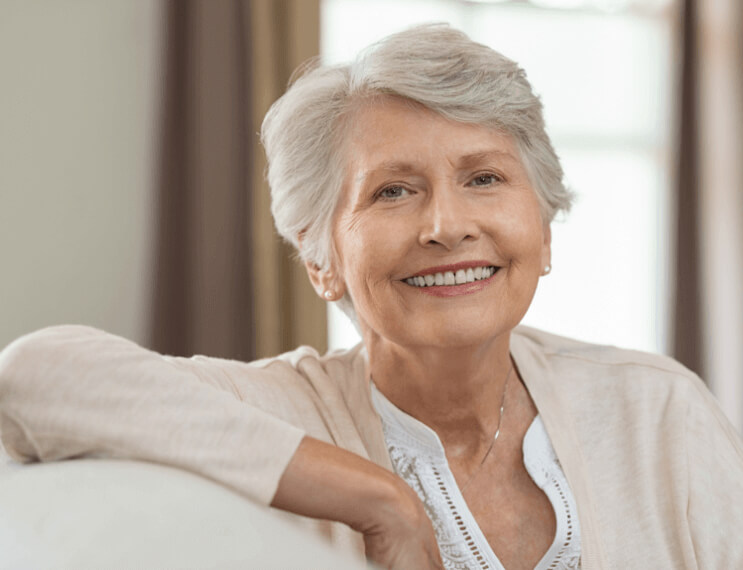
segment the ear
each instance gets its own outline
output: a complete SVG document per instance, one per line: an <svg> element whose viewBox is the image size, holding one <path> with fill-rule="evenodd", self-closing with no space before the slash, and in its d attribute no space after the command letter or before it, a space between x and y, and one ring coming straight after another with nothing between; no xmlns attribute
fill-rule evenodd
<svg viewBox="0 0 743 570"><path fill-rule="evenodd" d="M542 275L547 275L551 270L551 228L550 224L545 224L543 227L544 238L542 246Z"/></svg>
<svg viewBox="0 0 743 570"><path fill-rule="evenodd" d="M325 271L316 264L306 260L304 263L311 283L317 294L325 301L336 301L342 298L345 294L345 283L339 278L337 272L331 267ZM297 235L298 248L301 253L305 231L303 230Z"/></svg>
<svg viewBox="0 0 743 570"><path fill-rule="evenodd" d="M310 280L316 292L323 300L330 301L336 301L342 298L345 293L345 283L339 278L333 269L324 270L315 264L310 262L305 262L305 266Z"/></svg>

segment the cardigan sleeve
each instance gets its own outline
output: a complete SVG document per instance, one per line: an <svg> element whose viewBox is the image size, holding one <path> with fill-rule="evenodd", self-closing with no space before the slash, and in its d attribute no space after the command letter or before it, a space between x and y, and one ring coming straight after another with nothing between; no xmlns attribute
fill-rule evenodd
<svg viewBox="0 0 743 570"><path fill-rule="evenodd" d="M715 400L700 381L696 380L690 401L686 427L686 445L689 479L689 495L687 515L698 567L703 569L722 568L743 568L743 543L740 539L740 533L743 526L743 443L739 434L727 419Z"/></svg>
<svg viewBox="0 0 743 570"><path fill-rule="evenodd" d="M125 339L84 326L61 326L44 329L19 338L0 352L0 436L8 453L18 462L51 461L84 456L144 460L182 468L214 480L261 504L270 504L280 478L304 435L303 428L276 417L243 400L234 380L209 364L207 359L189 359L169 357L147 350Z"/></svg>

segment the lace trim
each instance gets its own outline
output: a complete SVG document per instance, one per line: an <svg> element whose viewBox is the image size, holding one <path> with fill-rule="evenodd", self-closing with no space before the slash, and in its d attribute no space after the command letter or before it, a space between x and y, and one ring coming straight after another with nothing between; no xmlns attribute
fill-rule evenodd
<svg viewBox="0 0 743 570"><path fill-rule="evenodd" d="M481 568L488 569L489 567L484 557L479 551L461 515L458 514L456 506L450 496L447 488L443 480L439 471L434 467L433 472L437 480L440 492L446 501L454 520L472 555L479 564Z"/></svg>
<svg viewBox="0 0 743 570"><path fill-rule="evenodd" d="M557 489L565 511L567 520L567 529L566 536L561 548L556 557L556 560L549 566L550 570L553 570L557 568L563 556L571 544L573 531L572 516L563 488L556 479L552 478L551 482Z"/></svg>
<svg viewBox="0 0 743 570"><path fill-rule="evenodd" d="M448 570L492 569L503 570L502 565L490 547L461 495L448 465L443 448L434 431L395 408L373 387L373 401L382 418L385 439L395 472L415 490L433 524L444 566ZM573 497L540 418L537 416L524 437L524 460L527 470L534 481L546 493L555 512L557 526L553 543L536 566L537 570L573 570L580 567L580 531Z"/></svg>
<svg viewBox="0 0 743 570"><path fill-rule="evenodd" d="M556 519L557 526L553 543L537 566L538 569L553 570L568 570L580 567L581 540L579 523L575 514L577 510L573 496L540 417L537 415L524 440L524 459L527 470L534 481L545 493L552 504ZM541 472L541 478L537 475Z"/></svg>
<svg viewBox="0 0 743 570"><path fill-rule="evenodd" d="M409 449L391 444L388 448L395 472L403 478L419 496L432 523L444 565L447 570L489 569L494 568L501 570L502 566L491 566L487 557L477 546L476 534L480 532L478 527L476 532L471 528L467 517L458 512L457 505L447 483L448 468L444 466L437 467L430 457L416 457L409 453Z"/></svg>

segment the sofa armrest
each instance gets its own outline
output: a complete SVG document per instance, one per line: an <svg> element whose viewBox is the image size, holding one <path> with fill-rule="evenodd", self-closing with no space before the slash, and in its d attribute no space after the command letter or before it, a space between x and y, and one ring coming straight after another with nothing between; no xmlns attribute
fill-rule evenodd
<svg viewBox="0 0 743 570"><path fill-rule="evenodd" d="M254 504L228 489L185 471L143 462L84 459L53 463L35 464L1 471L0 483L0 568L171 568L283 568L303 568L344 569L365 568L363 562L334 551L320 539L308 534L267 508Z"/></svg>

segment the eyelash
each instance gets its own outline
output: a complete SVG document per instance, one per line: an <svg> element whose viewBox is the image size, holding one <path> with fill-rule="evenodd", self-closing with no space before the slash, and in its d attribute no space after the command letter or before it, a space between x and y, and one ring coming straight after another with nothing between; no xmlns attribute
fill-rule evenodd
<svg viewBox="0 0 743 570"><path fill-rule="evenodd" d="M476 187L485 187L506 181L503 177L497 174L489 172L478 174L471 179L468 185L473 185ZM404 192L410 192L410 190L401 185L392 185L384 187L377 193L376 198L382 201L393 201L399 198L401 196L395 197L389 197L384 195L384 193L390 190L400 190ZM473 184L476 180L485 178L492 179L492 180L486 184Z"/></svg>
<svg viewBox="0 0 743 570"><path fill-rule="evenodd" d="M475 184L475 186L479 186L481 187L485 186L489 186L493 184L504 182L504 178L497 174L490 172L486 172L484 173L480 173L473 177L469 184L473 184L476 180L484 178L489 178L493 180L487 184L479 185Z"/></svg>
<svg viewBox="0 0 743 570"><path fill-rule="evenodd" d="M407 192L410 190L400 185L392 185L383 188L379 191L377 195L377 199L384 201L393 201L399 198L397 197L390 197L384 196L384 193L390 190L396 190L398 189Z"/></svg>

